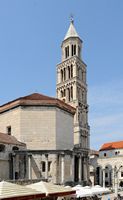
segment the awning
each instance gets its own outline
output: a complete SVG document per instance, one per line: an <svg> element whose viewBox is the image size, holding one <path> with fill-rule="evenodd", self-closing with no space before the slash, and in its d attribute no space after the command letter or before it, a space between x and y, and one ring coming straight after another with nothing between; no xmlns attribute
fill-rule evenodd
<svg viewBox="0 0 123 200"><path fill-rule="evenodd" d="M24 186L19 185L12 183L4 181L1 181L0 184L0 199L13 200L19 200L24 199L22 200L27 199L25 200L29 199L32 199L45 197L45 194L30 188L27 188Z"/></svg>
<svg viewBox="0 0 123 200"><path fill-rule="evenodd" d="M66 188L63 186L55 185L52 183L41 181L40 182L28 185L26 187L30 188L35 189L38 191L43 192L41 193L46 193L47 196L58 196L56 197L61 196L65 196L69 195L76 194L76 191L71 189L72 188Z"/></svg>

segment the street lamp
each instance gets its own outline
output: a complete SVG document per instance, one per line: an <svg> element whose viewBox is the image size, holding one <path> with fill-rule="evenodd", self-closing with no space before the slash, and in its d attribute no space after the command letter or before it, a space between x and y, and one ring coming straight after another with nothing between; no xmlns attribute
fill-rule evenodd
<svg viewBox="0 0 123 200"><path fill-rule="evenodd" d="M116 166L115 166L114 170L115 184L115 196L118 197L118 174L119 170L123 167L122 164L119 168L118 170Z"/></svg>

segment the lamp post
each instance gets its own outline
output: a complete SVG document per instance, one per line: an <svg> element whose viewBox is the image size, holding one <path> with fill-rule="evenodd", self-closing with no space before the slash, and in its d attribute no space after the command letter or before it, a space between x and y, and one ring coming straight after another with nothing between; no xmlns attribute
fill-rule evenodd
<svg viewBox="0 0 123 200"><path fill-rule="evenodd" d="M114 169L115 185L115 196L118 197L118 174L119 170L123 167L122 165L117 169L116 165Z"/></svg>

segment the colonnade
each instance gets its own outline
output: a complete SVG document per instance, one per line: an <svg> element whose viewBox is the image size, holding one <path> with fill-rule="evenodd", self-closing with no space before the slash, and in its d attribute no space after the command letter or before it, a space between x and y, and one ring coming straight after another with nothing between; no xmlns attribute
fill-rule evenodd
<svg viewBox="0 0 123 200"><path fill-rule="evenodd" d="M107 170L105 167L103 168L100 167L99 170L99 183L97 183L104 187L106 187L106 181L110 187L111 185L113 189L114 188L116 183L115 172L115 168L112 168Z"/></svg>
<svg viewBox="0 0 123 200"><path fill-rule="evenodd" d="M57 177L59 181L60 184L64 184L69 176L69 181L76 182L81 182L88 179L88 173L87 166L81 154L72 154L68 155L64 153L60 153L62 154L53 154L57 156L56 157L57 162L53 162L53 169L59 172ZM24 165L26 166L26 171L25 178L28 179L33 179L32 170L32 159L36 159L33 156L33 154L26 154L25 157L26 158L25 161ZM49 177L48 168L48 164L49 160L51 163L51 159L49 159L49 155L51 155L50 153L48 154L41 154L42 155L44 156L45 155L44 159L45 165L44 177L47 181ZM17 160L17 155L13 155L12 157L13 175L13 179L16 179L15 174L16 172L17 174L17 168L16 164ZM66 162L68 163L69 161L69 170L66 164ZM40 156L40 153L39 155ZM54 158L55 160L55 157Z"/></svg>

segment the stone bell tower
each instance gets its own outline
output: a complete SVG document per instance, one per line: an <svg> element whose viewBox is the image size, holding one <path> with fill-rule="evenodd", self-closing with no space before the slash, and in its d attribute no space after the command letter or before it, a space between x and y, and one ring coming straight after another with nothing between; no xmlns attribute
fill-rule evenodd
<svg viewBox="0 0 123 200"><path fill-rule="evenodd" d="M82 57L82 41L75 29L73 20L72 18L70 24L69 28L61 45L62 53L61 63L57 65L57 88L56 86L57 98L58 98L64 101L72 106L76 108L76 113L74 117L74 143L75 149L77 149L81 150L83 158L82 159L85 165L85 168L87 168L88 158L88 154L90 146L89 137L88 115L87 93L86 71L87 65L83 62ZM89 174L88 172L85 174Z"/></svg>

